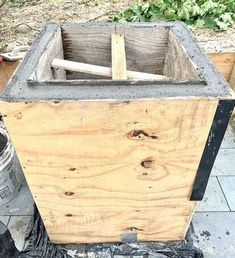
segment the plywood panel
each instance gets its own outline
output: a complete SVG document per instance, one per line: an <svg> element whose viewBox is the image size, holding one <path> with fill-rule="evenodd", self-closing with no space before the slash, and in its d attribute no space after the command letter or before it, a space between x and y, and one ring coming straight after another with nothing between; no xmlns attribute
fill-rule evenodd
<svg viewBox="0 0 235 258"><path fill-rule="evenodd" d="M167 46L166 56L164 62L164 68L163 73L164 75L179 81L195 81L199 80L199 76L197 70L196 71L196 66L190 58L184 46L180 43L178 39L172 30L169 30L168 47Z"/></svg>
<svg viewBox="0 0 235 258"><path fill-rule="evenodd" d="M175 239L182 239L182 234L181 229L183 229L186 223L186 218L188 215L188 210L192 205L187 208L181 207L183 208L172 209L164 207L156 209L142 210L135 210L131 212L120 211L99 213L100 212L85 213L81 213L75 216L69 217L45 217L44 222L47 226L48 231L51 232L50 237L51 239L55 239L55 242L72 243L79 241L80 242L87 242L90 236L93 242L112 242L121 241L121 237L124 232L136 232L139 241L150 241L154 239L165 241ZM73 229L71 232L71 225Z"/></svg>
<svg viewBox="0 0 235 258"><path fill-rule="evenodd" d="M12 75L17 67L19 63L20 62L13 62L4 61L0 62L0 92L2 92L10 79Z"/></svg>
<svg viewBox="0 0 235 258"><path fill-rule="evenodd" d="M55 58L59 58L63 59L64 55L63 54L63 50L61 34L61 29L59 28L55 33L53 38L52 38L44 52L42 54L38 62L36 72L35 70L35 75L31 75L31 77L35 76L36 77L31 79L42 80L54 80L52 79L65 80L66 78L66 73L64 69L60 69L60 68L56 69L52 69L51 66L52 60Z"/></svg>
<svg viewBox="0 0 235 258"><path fill-rule="evenodd" d="M214 100L172 100L146 100L130 102L100 101L91 101L60 103L1 103L0 108L21 162L28 182L51 239L56 242L97 242L120 241L121 233L137 232L139 240L161 240L180 239L184 236L186 223L192 211L194 203L189 201L193 183L201 156L218 102Z"/></svg>
<svg viewBox="0 0 235 258"><path fill-rule="evenodd" d="M219 71L224 77L227 81L229 80L233 67L233 66L235 62L235 52L225 52L223 53L208 53L208 55L214 63L217 68Z"/></svg>

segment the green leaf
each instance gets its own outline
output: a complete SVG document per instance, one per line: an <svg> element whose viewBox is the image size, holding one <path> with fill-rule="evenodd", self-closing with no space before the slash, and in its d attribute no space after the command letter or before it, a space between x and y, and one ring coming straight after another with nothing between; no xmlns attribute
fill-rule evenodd
<svg viewBox="0 0 235 258"><path fill-rule="evenodd" d="M170 9L167 9L164 13L165 18L169 20L174 20L176 17L175 11L174 10L169 8Z"/></svg>
<svg viewBox="0 0 235 258"><path fill-rule="evenodd" d="M209 11L216 7L217 7L218 3L216 3L211 0L206 0L205 2L201 7L204 12L204 13Z"/></svg>
<svg viewBox="0 0 235 258"><path fill-rule="evenodd" d="M183 21L187 24L191 25L198 28L202 28L217 29L225 30L234 23L235 19L235 0L149 0L144 3L140 2L140 1L123 12L117 12L109 19L110 21L121 22L125 21L130 22L137 22L156 21L160 19L173 20L179 20Z"/></svg>
<svg viewBox="0 0 235 258"><path fill-rule="evenodd" d="M218 27L222 30L227 30L228 28L228 24L219 20L220 19L215 19L215 21Z"/></svg>
<svg viewBox="0 0 235 258"><path fill-rule="evenodd" d="M188 20L190 18L189 9L185 6L181 6L183 7L179 10L178 15L178 17L183 20Z"/></svg>
<svg viewBox="0 0 235 258"><path fill-rule="evenodd" d="M219 19L226 23L233 23L232 14L230 13L225 13L221 15L220 15Z"/></svg>
<svg viewBox="0 0 235 258"><path fill-rule="evenodd" d="M197 28L203 28L205 25L205 21L201 19L200 19L196 20L194 27L195 26Z"/></svg>
<svg viewBox="0 0 235 258"><path fill-rule="evenodd" d="M192 6L191 13L193 16L199 15L203 14L203 12L200 7L196 4L197 5Z"/></svg>

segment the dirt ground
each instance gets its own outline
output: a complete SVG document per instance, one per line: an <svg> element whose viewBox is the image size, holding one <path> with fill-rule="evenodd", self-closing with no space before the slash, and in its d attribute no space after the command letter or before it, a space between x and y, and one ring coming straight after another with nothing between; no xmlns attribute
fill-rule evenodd
<svg viewBox="0 0 235 258"><path fill-rule="evenodd" d="M123 10L129 6L134 4L137 0L124 0L126 1L116 0L111 1L103 0L25 0L16 0L22 3L19 7L11 4L10 0L6 0L6 2L0 9L0 47L6 46L5 50L10 50L17 45L30 45L43 26L48 23L57 22L61 23L72 22L91 22L107 21L109 16L111 16L116 10ZM216 32L205 29L201 30L192 30L194 35L199 41L201 46L208 52L212 52L235 51L235 25L234 27L225 32Z"/></svg>

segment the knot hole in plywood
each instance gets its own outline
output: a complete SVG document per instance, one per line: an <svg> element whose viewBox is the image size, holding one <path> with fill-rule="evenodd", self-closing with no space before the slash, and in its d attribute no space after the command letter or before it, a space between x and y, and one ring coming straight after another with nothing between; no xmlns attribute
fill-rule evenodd
<svg viewBox="0 0 235 258"><path fill-rule="evenodd" d="M147 169L153 168L154 167L155 159L154 161L153 157L149 157L141 161L141 166Z"/></svg>
<svg viewBox="0 0 235 258"><path fill-rule="evenodd" d="M128 133L128 138L133 139L142 140L147 139L151 138L149 139L154 139L154 140L158 139L158 137L152 133L149 133L143 130L132 130L132 131Z"/></svg>

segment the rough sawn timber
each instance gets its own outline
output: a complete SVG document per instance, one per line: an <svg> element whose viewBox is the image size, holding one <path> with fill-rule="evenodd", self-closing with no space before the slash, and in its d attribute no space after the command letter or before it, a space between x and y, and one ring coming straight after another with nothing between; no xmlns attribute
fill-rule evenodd
<svg viewBox="0 0 235 258"><path fill-rule="evenodd" d="M195 202L189 200L200 159L203 151L218 102L212 99L167 99L163 100L137 100L128 102L114 101L75 101L56 103L52 102L14 103L0 103L0 109L16 149L35 200L48 232L50 239L54 242L104 242L121 241L122 233L136 232L138 240L142 241L183 239Z"/></svg>

